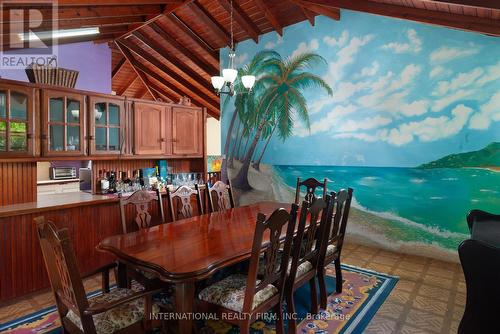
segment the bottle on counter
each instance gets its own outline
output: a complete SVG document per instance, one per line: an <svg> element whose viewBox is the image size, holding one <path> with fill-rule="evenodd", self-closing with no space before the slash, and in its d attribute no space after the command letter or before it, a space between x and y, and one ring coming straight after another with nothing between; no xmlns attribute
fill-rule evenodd
<svg viewBox="0 0 500 334"><path fill-rule="evenodd" d="M109 181L106 172L106 170L102 171L99 171L100 176L101 175L99 180L98 182L101 195L102 194L107 194L109 191Z"/></svg>

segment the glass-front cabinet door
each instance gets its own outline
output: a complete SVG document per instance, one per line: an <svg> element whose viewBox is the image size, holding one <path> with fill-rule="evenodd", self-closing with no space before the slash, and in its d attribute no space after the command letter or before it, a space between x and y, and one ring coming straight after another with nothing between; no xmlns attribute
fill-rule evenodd
<svg viewBox="0 0 500 334"><path fill-rule="evenodd" d="M91 155L109 155L122 154L124 147L126 141L124 137L125 119L125 104L123 99L119 98L108 98L95 96L91 96L89 105L90 129L89 143Z"/></svg>
<svg viewBox="0 0 500 334"><path fill-rule="evenodd" d="M42 127L42 138L44 155L49 156L78 156L85 155L86 151L85 139L84 135L85 131L85 96L62 91L52 90L43 90L44 117Z"/></svg>
<svg viewBox="0 0 500 334"><path fill-rule="evenodd" d="M29 87L0 83L0 157L13 157L34 156L34 137L33 133L34 129L34 89Z"/></svg>

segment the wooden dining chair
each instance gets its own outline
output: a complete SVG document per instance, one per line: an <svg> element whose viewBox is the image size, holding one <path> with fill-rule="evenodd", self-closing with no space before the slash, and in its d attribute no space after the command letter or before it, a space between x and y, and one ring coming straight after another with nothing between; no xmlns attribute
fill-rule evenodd
<svg viewBox="0 0 500 334"><path fill-rule="evenodd" d="M326 196L327 188L327 180L326 178L321 182L314 178L309 178L303 181L299 178L297 178L297 181L295 197L295 204L299 205L300 201L301 188L304 187L306 188L306 192L304 197L304 201L305 201L311 205L317 197L316 192L317 189L320 188L322 189L322 196L323 200Z"/></svg>
<svg viewBox="0 0 500 334"><path fill-rule="evenodd" d="M317 270L320 263L320 254L322 238L319 232L320 228L325 222L332 207L329 194L325 199L317 199L311 204L306 201L302 201L296 235L293 241L293 245L290 259L289 272L286 289L286 299L289 314L295 315L294 292L303 285L309 282L311 294L311 308L310 313L314 314L318 314L318 298L316 286L316 282ZM295 317L290 318L288 324L288 333L295 334L297 327Z"/></svg>
<svg viewBox="0 0 500 334"><path fill-rule="evenodd" d="M166 223L163 207L163 203L161 194L158 189L154 193L146 190L139 190L127 197L121 197L119 203L122 228L124 234L128 233L127 224L126 206L133 205L135 212L134 223L141 229L149 228L152 224L152 217L150 213L150 207L152 203L157 202L158 213L159 221L155 222L155 224ZM161 286L161 283L155 273L145 271L137 268L133 268L129 265L127 268L127 278L133 279L142 285L147 288L153 288ZM130 286L131 282L129 279L127 285ZM121 262L118 266L122 266Z"/></svg>
<svg viewBox="0 0 500 334"><path fill-rule="evenodd" d="M191 187L187 186L179 186L175 191L167 190L167 194L169 201L170 212L172 221L193 217L195 214L194 209L192 205L192 197L195 196L197 205L198 213L200 216L204 213L201 196L199 188L192 189Z"/></svg>
<svg viewBox="0 0 500 334"><path fill-rule="evenodd" d="M276 332L280 334L284 333L284 327L282 311L286 278L286 270L289 259L295 226L298 206L293 204L290 213L283 209L276 209L266 221L266 215L258 214L248 272L248 275L236 274L227 277L220 281L208 286L199 293L196 304L199 312L208 312L217 314L218 318L223 318L227 322L238 325L242 334L249 334L250 324L256 320L257 316L271 309L276 313ZM261 278L257 277L259 264L261 260L260 255L264 252L265 269ZM280 240L284 233L286 228L285 244L282 256L278 257L280 245Z"/></svg>
<svg viewBox="0 0 500 334"><path fill-rule="evenodd" d="M233 192L229 180L227 184L221 181L217 181L211 187L207 185L207 189L208 201L210 212L222 211L236 207L235 206Z"/></svg>
<svg viewBox="0 0 500 334"><path fill-rule="evenodd" d="M347 225L352 197L353 191L352 187L347 190L343 189L336 193L331 193L333 205L332 211L330 212L325 225L323 226L320 234L323 235L320 263L318 267L318 277L320 292L320 304L322 309L326 309L327 299L325 276L326 267L334 261L336 276L336 292L341 293L343 284L341 266L341 253Z"/></svg>
<svg viewBox="0 0 500 334"><path fill-rule="evenodd" d="M157 305L152 303L151 295L161 290L146 290L138 292L128 289L117 288L110 291L109 286L109 275L104 285L103 293L88 299L84 289L83 282L77 267L77 262L67 228L58 230L52 222L47 222L44 217L38 217L34 219L42 252L57 308L63 330L66 333L143 333L151 330L154 325L161 325L148 319L151 312L158 313L159 309ZM106 266L103 271L109 272L110 267Z"/></svg>
<svg viewBox="0 0 500 334"><path fill-rule="evenodd" d="M157 189L154 194L146 190L138 190L128 197L124 198L122 197L119 202L120 208L120 213L123 233L127 234L127 220L125 208L131 204L135 207L135 214L134 221L137 225L139 229L147 228L151 226L152 215L149 212L151 204L156 201L158 202L158 215L161 219L158 223L165 223L165 218L161 194Z"/></svg>

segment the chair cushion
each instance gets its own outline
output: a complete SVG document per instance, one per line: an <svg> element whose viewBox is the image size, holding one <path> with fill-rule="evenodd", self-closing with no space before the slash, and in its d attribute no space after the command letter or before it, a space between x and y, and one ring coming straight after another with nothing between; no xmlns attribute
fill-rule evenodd
<svg viewBox="0 0 500 334"><path fill-rule="evenodd" d="M305 262L298 266L297 270L296 277L299 277L305 274L311 270L312 270L312 265L309 261L305 261ZM264 257L261 257L259 261L258 273L261 277L264 273L265 269L265 261ZM289 274L291 269L292 259L290 259L288 264L287 273ZM278 263L281 263L281 257L282 253L278 253L277 258Z"/></svg>
<svg viewBox="0 0 500 334"><path fill-rule="evenodd" d="M93 316L94 325L98 334L110 334L127 327L135 323L144 319L144 297L142 297L102 313ZM134 290L117 288L108 293L103 294L89 299L89 305L108 303L122 299L135 293ZM67 313L66 318L72 322L83 331L81 320L79 316L71 310ZM154 313L159 313L159 307L155 304L153 304L152 311Z"/></svg>
<svg viewBox="0 0 500 334"><path fill-rule="evenodd" d="M330 256L334 254L337 249L338 248L334 245L328 245L327 247L326 256Z"/></svg>
<svg viewBox="0 0 500 334"><path fill-rule="evenodd" d="M227 277L224 279L209 286L201 291L198 296L200 300L218 305L237 312L242 312L245 294L247 279L247 275L236 274ZM271 298L278 293L278 288L270 284L255 294L252 306L252 310ZM257 280L257 284L259 284L260 280Z"/></svg>

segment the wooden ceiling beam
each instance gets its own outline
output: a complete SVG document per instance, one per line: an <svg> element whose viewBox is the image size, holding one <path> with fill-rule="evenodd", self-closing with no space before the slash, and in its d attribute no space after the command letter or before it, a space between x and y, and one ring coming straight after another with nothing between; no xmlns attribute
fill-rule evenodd
<svg viewBox="0 0 500 334"><path fill-rule="evenodd" d="M335 8L324 6L318 5L310 2L306 2L301 0L292 0L292 3L293 2L305 10L309 10L319 15L322 15L330 18L334 20L339 21L340 19L340 10L339 8Z"/></svg>
<svg viewBox="0 0 500 334"><path fill-rule="evenodd" d="M183 89L179 86L172 85L172 83L168 81L157 72L152 70L145 65L139 62L138 61L135 65L137 69L141 71L148 76L149 76L157 81L180 96L190 95L189 89ZM212 113L218 115L219 111L218 107L213 105L209 102L203 99L196 97L192 96L191 99L199 106L204 106L208 108Z"/></svg>
<svg viewBox="0 0 500 334"><path fill-rule="evenodd" d="M60 7L69 6L107 6L112 5L112 6L135 5L145 5L158 4L162 5L167 4L175 4L182 3L182 0L58 0L56 4Z"/></svg>
<svg viewBox="0 0 500 334"><path fill-rule="evenodd" d="M211 84L206 78L202 76L192 69L180 59L174 56L160 43L153 39L149 38L137 30L134 34L137 38L143 42L145 46L151 48L155 52L161 55L165 59L203 87L209 91L214 90Z"/></svg>
<svg viewBox="0 0 500 334"><path fill-rule="evenodd" d="M311 26L314 26L314 20L315 14L307 8L305 4L301 4L297 2L299 1L293 1L293 3L295 3L302 13L307 20Z"/></svg>
<svg viewBox="0 0 500 334"><path fill-rule="evenodd" d="M500 36L500 21L486 18L434 11L410 7L400 6L363 0L352 1L350 0L303 0L304 3L318 5L335 8L340 8L398 18L425 23L464 30L477 32L495 36Z"/></svg>
<svg viewBox="0 0 500 334"><path fill-rule="evenodd" d="M163 88L163 89L156 84L154 80L150 80L151 88L157 92L159 94L164 97L167 102L171 102L175 103L179 101L180 97L181 96L174 96L175 92L172 91L168 89L168 87Z"/></svg>
<svg viewBox="0 0 500 334"><path fill-rule="evenodd" d="M210 31L226 45L230 45L230 41L231 37L230 35L217 21L207 10L196 1L186 4L186 7L191 11L194 16L205 24Z"/></svg>
<svg viewBox="0 0 500 334"><path fill-rule="evenodd" d="M241 28L245 30L250 37L258 44L259 36L262 33L255 23L251 20L241 7L234 1L231 8L231 2L227 0L217 0L220 5L230 14L233 9L233 15L234 19Z"/></svg>
<svg viewBox="0 0 500 334"><path fill-rule="evenodd" d="M174 48L192 61L200 68L206 73L210 75L217 75L220 70L218 66L215 66L203 58L193 53L193 51L188 49L184 45L179 42L166 31L159 25L154 22L148 26L157 34ZM218 63L219 59L212 59Z"/></svg>
<svg viewBox="0 0 500 334"><path fill-rule="evenodd" d="M187 35L211 57L214 61L219 62L219 54L218 50L215 50L211 45L195 32L175 14L171 13L168 17L170 22L174 24L176 28L180 30Z"/></svg>
<svg viewBox="0 0 500 334"><path fill-rule="evenodd" d="M117 73L119 73L122 68L123 68L127 61L127 60L123 55L123 57L113 69L112 72L112 78L114 78L115 77Z"/></svg>
<svg viewBox="0 0 500 334"><path fill-rule="evenodd" d="M62 7L58 9L56 22L68 20L73 20L75 21L87 19L101 19L121 17L121 18L139 16L157 15L162 13L164 9L161 5L143 5L141 6L98 6L90 7L92 6L82 7ZM38 9L44 17L50 17L53 9L41 6L33 6L29 8ZM14 16L9 18L9 22L25 22L26 18L23 16ZM7 3L3 5L7 7Z"/></svg>
<svg viewBox="0 0 500 334"><path fill-rule="evenodd" d="M191 84L186 78L172 70L166 66L152 55L146 52L138 46L128 40L121 40L120 43L128 48L132 52L142 58L147 62L154 66L158 71L163 73L169 77L174 81L178 83L177 87L182 90L183 94L213 107L218 106L219 101L218 100L214 93L210 94L210 95L202 91L197 87ZM135 65L138 66L139 62Z"/></svg>
<svg viewBox="0 0 500 334"><path fill-rule="evenodd" d="M496 0L422 0L420 1L426 2L441 3L450 4L461 5L471 7L490 9L500 9L500 1Z"/></svg>
<svg viewBox="0 0 500 334"><path fill-rule="evenodd" d="M140 72L136 67L134 58L132 54L126 47L121 45L117 40L115 40L115 44L120 51L124 56L130 64L136 74L141 80L146 89L147 89L155 101L157 98L153 92L150 88L148 84L148 81L146 77L143 72Z"/></svg>
<svg viewBox="0 0 500 334"><path fill-rule="evenodd" d="M254 0L258 7L263 11L266 18L270 23L273 27L276 32L281 36L283 36L283 27L279 22L268 6L265 2L265 0Z"/></svg>

